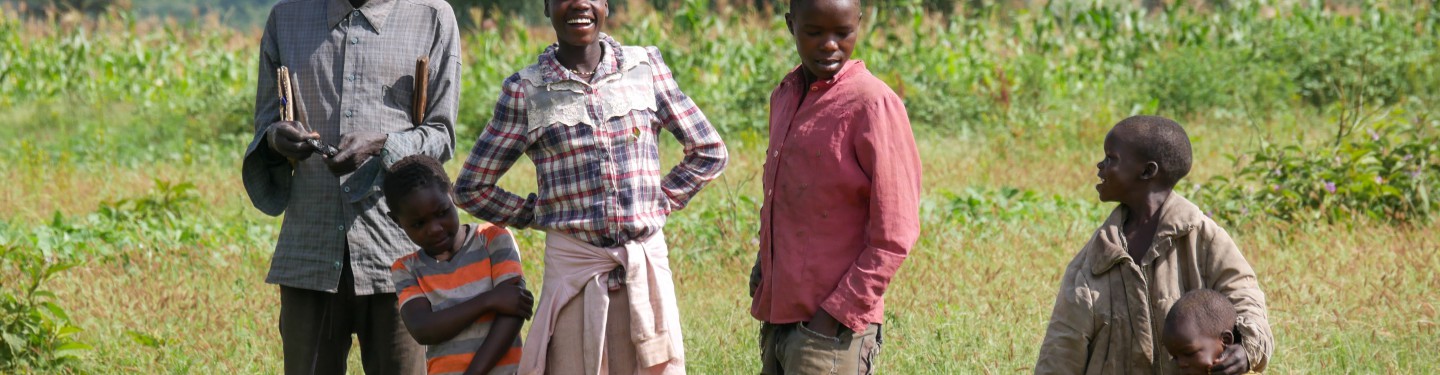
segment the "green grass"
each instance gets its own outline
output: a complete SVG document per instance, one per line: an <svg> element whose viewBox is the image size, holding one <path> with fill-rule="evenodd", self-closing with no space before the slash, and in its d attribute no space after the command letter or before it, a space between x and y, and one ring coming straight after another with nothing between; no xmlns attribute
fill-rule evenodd
<svg viewBox="0 0 1440 375"><path fill-rule="evenodd" d="M1399 85L1400 80L1438 83L1436 17L1425 7L1326 12L1298 7L1266 19L1263 5L1241 2L1231 14L1178 13L1147 19L1121 5L1032 10L952 20L891 10L873 12L858 56L907 98L925 167L921 239L887 293L886 342L880 359L884 373L1013 373L1031 370L1063 268L1113 206L1095 201L1092 184L1104 134L1113 123L1133 113L1161 113L1180 119L1191 135L1197 160L1191 183L1234 174L1242 167L1226 158L1257 150L1261 139L1320 148L1331 143L1337 109L1322 90L1326 81L1340 86L1358 74L1386 74L1384 93L1366 97L1374 108L1408 108L1418 122L1435 123L1435 85ZM20 22L8 14L0 20L0 155L7 188L0 191L0 244L82 263L45 285L81 331L75 338L93 346L72 370L97 373L277 373L281 366L277 287L262 283L280 221L253 210L239 182L239 157L247 141L255 36L216 25L159 24L117 16L83 21ZM666 21L654 14L629 14L625 29L614 32L621 41L660 45L683 87L723 131L733 159L728 170L685 209L671 216L668 228L691 373L753 373L758 367L757 322L749 317L745 286L755 249L767 93L793 62L780 19L736 15L712 16L688 6ZM1430 220L1398 224L1365 220L1283 222L1258 216L1223 220L1260 277L1277 343L1271 373L1436 373L1429 349L1440 346L1440 226ZM523 66L551 38L548 31L505 22L466 34L466 67L457 146L463 156L488 117L501 79ZM1358 73L1326 59L1348 53L1332 48L1301 56L1283 44L1315 35L1383 42L1374 52L1375 73ZM540 282L543 240L537 231L518 233L527 272ZM501 184L518 191L534 190L534 170L522 160ZM1173 80L1153 67L1199 72L1215 60L1235 65L1232 71ZM667 166L679 160L679 146L667 140L662 153ZM13 280L17 269L0 262L0 280ZM157 182L194 184L194 190L157 187ZM1232 77L1266 69L1267 75ZM709 38L718 29L728 38Z"/></svg>
<svg viewBox="0 0 1440 375"><path fill-rule="evenodd" d="M933 138L920 142L927 164L923 236L887 294L887 342L881 359L888 373L966 373L1027 371L1033 363L1062 269L1110 207L1095 201L1090 191L1094 139L1057 152L1058 158L1038 158L947 174L945 161L993 156L992 142ZM1366 223L1316 224L1257 223L1230 229L1256 270L1269 297L1277 348L1271 371L1278 373L1422 373L1434 370L1422 348L1440 345L1436 303L1440 302L1436 226L1398 228ZM80 337L96 347L86 367L101 373L210 372L272 373L278 371L281 353L274 319L278 311L277 288L263 283L273 232L260 229L235 239L235 244L128 249L125 258L96 262L65 274L52 285L85 332ZM692 373L746 373L757 367L756 322L749 317L744 287L753 253L754 205L730 197L757 197L755 183L745 177L759 170L761 147L734 148L735 164L688 208L673 217L669 234ZM1046 182L1025 187L1044 194L1020 203L1033 208L1009 212L992 206L997 216L989 222L966 225L941 214L950 202L942 192L967 187L994 189L970 182L1018 169L1033 171L1021 174ZM246 209L239 187L221 185L202 196L217 203L213 214L233 226L278 226L279 222ZM543 258L540 234L521 231L522 255L528 260ZM156 349L139 345L126 334L134 330L166 341ZM507 177L506 184L523 190L528 172ZM225 169L191 177L232 178ZM1202 158L1200 171L1225 168ZM528 261L526 272L540 276L540 264ZM998 200L1004 195L991 191L973 195ZM1199 148L1212 150L1223 146L1204 142ZM1046 204L1054 196L1067 205Z"/></svg>

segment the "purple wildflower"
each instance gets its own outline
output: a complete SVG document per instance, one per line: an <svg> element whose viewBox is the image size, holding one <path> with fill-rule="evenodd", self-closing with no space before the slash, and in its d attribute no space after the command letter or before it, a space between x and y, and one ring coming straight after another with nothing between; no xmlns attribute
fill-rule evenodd
<svg viewBox="0 0 1440 375"><path fill-rule="evenodd" d="M1372 141L1378 141L1380 137L1380 135L1372 130L1367 130L1372 139Z"/></svg>
<svg viewBox="0 0 1440 375"><path fill-rule="evenodd" d="M1385 181L1382 177L1377 175L1374 179L1377 185L1378 184L1384 184L1385 182Z"/></svg>
<svg viewBox="0 0 1440 375"><path fill-rule="evenodd" d="M1272 191L1277 191L1280 189L1280 185L1276 184L1272 184Z"/></svg>
<svg viewBox="0 0 1440 375"><path fill-rule="evenodd" d="M1413 156L1414 155L1408 154L1407 154L1403 156L1402 161L1409 161Z"/></svg>
<svg viewBox="0 0 1440 375"><path fill-rule="evenodd" d="M1418 179L1420 175L1420 171L1417 167L1417 169L1409 173L1409 174L1412 179Z"/></svg>
<svg viewBox="0 0 1440 375"><path fill-rule="evenodd" d="M1324 181L1324 187L1327 192L1331 193L1335 193L1336 191L1336 187L1335 183L1327 181L1321 180Z"/></svg>

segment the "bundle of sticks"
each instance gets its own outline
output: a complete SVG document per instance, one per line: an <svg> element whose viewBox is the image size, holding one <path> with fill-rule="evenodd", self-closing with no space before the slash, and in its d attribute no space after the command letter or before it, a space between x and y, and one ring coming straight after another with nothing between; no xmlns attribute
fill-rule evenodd
<svg viewBox="0 0 1440 375"><path fill-rule="evenodd" d="M281 105L280 113L282 121L298 122L302 130L310 134L317 134L308 124L308 117L304 107L304 103L299 96L300 91L295 87L293 82L299 81L298 77L293 78L287 66L281 66L277 71L277 87ZM316 152L328 158L336 155L340 152L335 146L327 144L316 138L309 138L305 141L312 146Z"/></svg>

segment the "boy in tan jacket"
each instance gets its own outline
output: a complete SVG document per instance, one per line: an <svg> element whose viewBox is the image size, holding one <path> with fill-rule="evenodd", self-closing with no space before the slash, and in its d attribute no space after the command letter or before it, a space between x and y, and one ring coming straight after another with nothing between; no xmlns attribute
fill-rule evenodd
<svg viewBox="0 0 1440 375"><path fill-rule="evenodd" d="M1163 117L1137 116L1122 120L1105 136L1104 158L1097 166L1101 183L1095 186L1102 201L1120 203L1066 268L1035 369L1037 374L1173 374L1178 369L1161 344L1161 334L1168 311L1185 291L1210 288L1226 296L1236 306L1235 343L1227 346L1212 373L1237 374L1265 369L1274 347L1264 299L1254 272L1228 234L1191 202L1173 191L1173 186L1191 170L1191 145L1181 125Z"/></svg>

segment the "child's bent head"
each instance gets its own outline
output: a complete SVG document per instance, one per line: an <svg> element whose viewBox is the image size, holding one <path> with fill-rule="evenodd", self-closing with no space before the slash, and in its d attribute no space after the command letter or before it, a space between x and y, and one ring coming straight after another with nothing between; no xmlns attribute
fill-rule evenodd
<svg viewBox="0 0 1440 375"><path fill-rule="evenodd" d="M792 0L789 13L785 16L788 29L794 37L798 54L802 61L802 66L818 80L828 80L834 77L850 58L858 37L861 14L859 0Z"/></svg>
<svg viewBox="0 0 1440 375"><path fill-rule="evenodd" d="M1206 374L1221 356L1226 345L1234 343L1233 329L1236 319L1236 312L1232 303L1221 293L1208 289L1199 289L1185 293L1172 307L1167 315L1162 336L1163 344L1174 360L1181 373Z"/></svg>
<svg viewBox="0 0 1440 375"><path fill-rule="evenodd" d="M1104 141L1105 158L1096 165L1101 183L1096 187L1102 201L1126 201L1128 197L1145 194L1158 189L1169 190L1190 172L1192 161L1191 147L1187 134L1179 124L1167 118L1155 116L1134 116L1118 122L1109 132Z"/></svg>
<svg viewBox="0 0 1440 375"><path fill-rule="evenodd" d="M440 163L436 159L423 155L412 155L394 163L389 169L382 184L382 192L390 209L388 214L401 228L413 242L432 255L445 252L454 248L458 229L458 215L449 194L451 186L449 179Z"/></svg>

